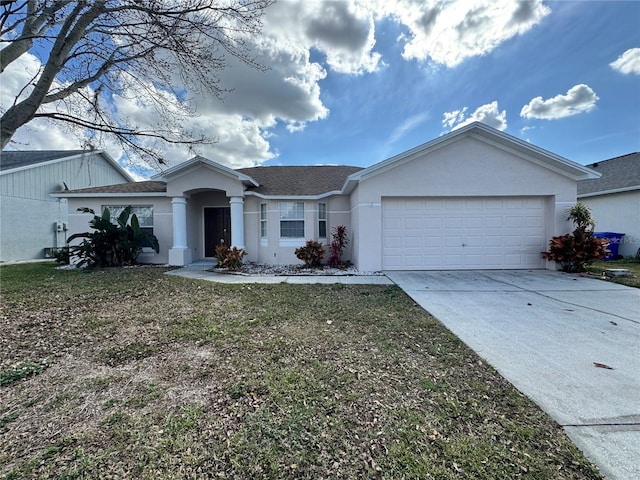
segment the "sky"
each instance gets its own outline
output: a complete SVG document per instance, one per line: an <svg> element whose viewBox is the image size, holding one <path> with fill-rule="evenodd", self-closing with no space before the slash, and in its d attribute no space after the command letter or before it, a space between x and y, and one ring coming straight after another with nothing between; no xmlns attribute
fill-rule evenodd
<svg viewBox="0 0 640 480"><path fill-rule="evenodd" d="M304 165L345 164L365 167L429 141L473 121L479 121L580 164L588 164L640 150L640 1L558 1L470 0L454 1L368 0L336 1L282 0L266 9L262 36L250 39L252 51L267 71L254 70L232 59L221 75L222 86L233 90L221 101L189 91L199 115L189 121L218 140L215 144L201 147L195 152L232 168L262 165ZM79 149L83 140L67 134L63 128L36 122L19 130L11 149ZM40 60L29 53L1 74L0 106L6 108ZM114 110L125 112L144 125L155 113L132 99L114 99ZM156 172L127 162L125 152L107 139L103 148L141 180ZM162 148L169 167L187 159L195 153L176 146Z"/></svg>

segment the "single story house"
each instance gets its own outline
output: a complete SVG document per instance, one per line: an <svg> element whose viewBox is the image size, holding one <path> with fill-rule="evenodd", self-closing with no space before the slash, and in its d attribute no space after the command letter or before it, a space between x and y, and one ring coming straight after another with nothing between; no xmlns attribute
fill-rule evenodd
<svg viewBox="0 0 640 480"><path fill-rule="evenodd" d="M45 258L45 248L65 246L68 231L67 200L61 196L53 197L49 194L65 189L75 189L103 185L133 182L132 177L113 159L103 151L92 151L77 150L73 151L1 151L0 156L0 262L17 261Z"/></svg>
<svg viewBox="0 0 640 480"><path fill-rule="evenodd" d="M588 167L601 174L600 178L588 179L578 182L578 197L579 201L589 206L596 222L596 231L603 232L625 233L618 247L618 254L627 257L635 257L640 247L640 152L636 152L587 165Z"/></svg>
<svg viewBox="0 0 640 480"><path fill-rule="evenodd" d="M342 166L253 167L234 170L201 157L195 157L143 182L60 192L53 196L69 199L70 227L73 232L86 231L91 215L74 212L78 207L105 208L132 205L143 218L141 223L152 230L159 240L161 252L143 252L140 261L183 265L213 256L215 246L222 241L247 250L246 260L264 263L298 263L293 251L310 239L330 244L332 227L346 225L351 243L346 256L362 271L441 269L510 269L555 268L540 257L550 238L572 230L566 219L566 210L576 202L577 181L599 176L590 169L480 123L474 123L367 168Z"/></svg>

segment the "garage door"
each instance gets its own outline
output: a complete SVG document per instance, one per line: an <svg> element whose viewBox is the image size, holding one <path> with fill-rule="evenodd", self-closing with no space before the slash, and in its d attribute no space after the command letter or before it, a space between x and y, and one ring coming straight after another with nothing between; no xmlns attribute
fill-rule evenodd
<svg viewBox="0 0 640 480"><path fill-rule="evenodd" d="M462 198L440 197L385 198L382 203L383 229L383 268L389 270L454 269L510 269L543 268L540 252L546 249L545 228L545 201L543 197L466 197Z"/></svg>

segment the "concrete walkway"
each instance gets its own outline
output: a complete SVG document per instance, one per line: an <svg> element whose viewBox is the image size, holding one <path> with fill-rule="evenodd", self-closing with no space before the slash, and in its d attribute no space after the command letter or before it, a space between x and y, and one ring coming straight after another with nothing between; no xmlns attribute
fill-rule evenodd
<svg viewBox="0 0 640 480"><path fill-rule="evenodd" d="M609 480L640 479L640 290L600 280L541 270L535 271L388 272L387 276L495 368L509 381L555 419L574 442Z"/></svg>
<svg viewBox="0 0 640 480"><path fill-rule="evenodd" d="M274 276L248 275L228 273L221 273L208 271L213 267L214 262L200 261L184 267L167 272L168 275L176 275L185 277L221 283L232 284L261 283L259 284L278 284L282 283L297 284L333 284L337 283L348 284L364 284L393 285L393 282L384 275L312 275L300 276L296 275L286 276Z"/></svg>

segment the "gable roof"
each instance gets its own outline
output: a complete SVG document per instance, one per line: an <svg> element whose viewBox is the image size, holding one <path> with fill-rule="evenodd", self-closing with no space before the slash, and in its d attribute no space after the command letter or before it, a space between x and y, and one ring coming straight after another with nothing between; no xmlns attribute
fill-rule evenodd
<svg viewBox="0 0 640 480"><path fill-rule="evenodd" d="M141 181L139 182L131 182L122 184L118 184L62 191L50 194L56 197L96 197L117 195L122 196L134 196L142 194L152 194L156 196L166 193L166 183L161 181Z"/></svg>
<svg viewBox="0 0 640 480"><path fill-rule="evenodd" d="M239 169L239 171L253 178L260 184L247 190L259 195L270 196L315 196L328 193L335 193L340 191L348 176L361 170L361 167L345 166L263 166Z"/></svg>
<svg viewBox="0 0 640 480"><path fill-rule="evenodd" d="M0 155L0 171L4 171L33 165L54 160L61 159L85 153L83 150L53 151L37 151L3 151Z"/></svg>
<svg viewBox="0 0 640 480"><path fill-rule="evenodd" d="M196 156L186 161L178 164L150 178L153 180L165 181L172 178L176 178L186 173L196 166L203 165L213 170L226 176L237 180L248 186L257 186L258 184L254 179L240 172L240 170L235 170L201 156Z"/></svg>
<svg viewBox="0 0 640 480"><path fill-rule="evenodd" d="M112 158L105 152L101 150L88 151L84 150L26 150L22 151L2 151L0 154L0 175L31 168L36 168L41 165L60 162L86 155L97 155L101 156L117 170L127 181L132 182L134 181L133 177Z"/></svg>
<svg viewBox="0 0 640 480"><path fill-rule="evenodd" d="M582 197L591 196L635 190L640 190L640 152L636 152L587 165L588 167L602 174L600 178L585 180L578 182L578 197Z"/></svg>
<svg viewBox="0 0 640 480"><path fill-rule="evenodd" d="M575 180L600 177L598 173L584 166L479 122L474 122L454 131L380 162L349 176L344 186L343 191L348 194L360 180L386 172L390 169L408 162L419 156L424 155L450 144L464 137L471 137L491 145Z"/></svg>
<svg viewBox="0 0 640 480"><path fill-rule="evenodd" d="M268 167L253 167L229 171L236 173L238 180L250 178L251 182L245 193L261 196L292 197L314 196L338 193L349 175L362 169L361 167L345 166L272 166ZM166 191L166 180L151 180L146 181L62 191L51 194L54 196L69 197L131 196L163 195ZM158 175L152 178L165 178Z"/></svg>

